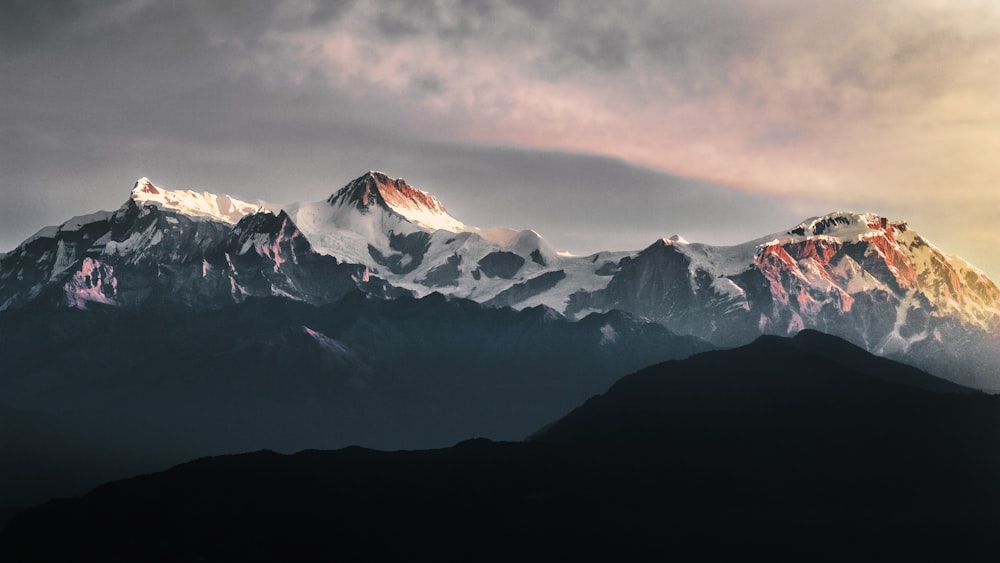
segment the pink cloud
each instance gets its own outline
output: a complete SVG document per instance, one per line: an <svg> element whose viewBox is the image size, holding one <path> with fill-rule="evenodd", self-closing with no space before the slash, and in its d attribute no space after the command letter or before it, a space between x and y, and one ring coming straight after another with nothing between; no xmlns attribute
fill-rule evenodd
<svg viewBox="0 0 1000 563"><path fill-rule="evenodd" d="M984 69L1000 68L1000 13L995 3L865 2L818 3L746 1L720 11L694 3L666 4L631 3L587 21L574 4L562 4L548 20L515 8L496 5L487 15L463 13L446 2L421 15L395 14L405 32L390 37L374 28L387 14L363 3L330 27L283 35L295 68L321 70L336 90L350 94L361 106L418 135L441 139L597 153L746 190L791 198L803 191L830 201L865 201L873 208L892 208L920 220L929 206L957 205L983 220L996 217L1000 163L995 156L1000 145L1000 75Z"/></svg>

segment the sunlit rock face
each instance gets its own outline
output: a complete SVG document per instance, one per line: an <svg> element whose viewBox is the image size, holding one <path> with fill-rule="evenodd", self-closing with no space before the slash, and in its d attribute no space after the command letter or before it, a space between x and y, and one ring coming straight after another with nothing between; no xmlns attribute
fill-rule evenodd
<svg viewBox="0 0 1000 563"><path fill-rule="evenodd" d="M1000 322L1000 291L989 278L960 258L948 256L922 238L904 222L894 222L873 214L836 213L806 221L790 230L736 246L720 247L663 240L622 261L605 290L572 294L566 314L617 308L654 319L679 332L697 335L724 346L737 345L760 333L787 335L810 327L840 336L879 354L904 357L969 384L1000 390L996 374L1000 359L996 352Z"/></svg>
<svg viewBox="0 0 1000 563"><path fill-rule="evenodd" d="M297 224L317 252L335 257L338 261L366 265L371 273L383 277L394 285L421 295L437 292L482 302L491 301L514 286L520 286L519 301L510 304L519 308L565 302L569 291L602 287L608 281L594 275L600 265L561 256L534 231L503 228L482 229L467 225L451 216L435 196L411 186L404 179L393 179L380 172L371 171L350 182L322 202L290 204L286 207L289 217ZM557 287L531 280L562 269L569 281ZM616 261L629 253L611 253ZM501 300L508 304L511 293ZM569 261L574 267L562 267Z"/></svg>
<svg viewBox="0 0 1000 563"><path fill-rule="evenodd" d="M145 179L138 181L131 196L118 210L75 218L57 227L44 229L4 257L0 265L0 310L28 305L85 309L91 304L129 307L163 305L180 305L199 308L216 308L241 302L249 297L277 296L317 304L332 302L360 286L380 293L385 287L379 279L372 280L364 265L339 263L334 257L318 254L287 215L250 207L225 196L206 195L184 202L183 193L161 190ZM212 206L199 208L195 203L213 202ZM159 198L151 202L145 195Z"/></svg>
<svg viewBox="0 0 1000 563"><path fill-rule="evenodd" d="M288 204L276 212L223 195L162 189L144 177L136 182L126 203L119 210L74 218L59 226L44 229L0 260L0 310L34 303L85 308L89 302L107 305L177 304L213 308L259 296L274 296L316 304L330 303L354 288L383 295L440 293L496 307L526 308L543 306L575 320L594 312L622 310L726 347L747 343L761 334L791 335L808 327L841 336L876 353L900 357L982 388L1000 388L1000 290L987 276L963 260L943 253L906 224L874 214L838 212L806 220L792 228L731 247L691 243L678 235L656 241L645 249L574 256L555 251L533 230L470 227L450 215L437 197L374 170L346 184L323 202Z"/></svg>

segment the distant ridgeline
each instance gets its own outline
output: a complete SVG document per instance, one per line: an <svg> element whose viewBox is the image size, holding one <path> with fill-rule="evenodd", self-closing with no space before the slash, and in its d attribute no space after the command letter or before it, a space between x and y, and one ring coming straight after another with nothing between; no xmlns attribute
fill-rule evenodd
<svg viewBox="0 0 1000 563"><path fill-rule="evenodd" d="M356 289L380 298L438 293L497 307L526 308L544 306L569 319L579 319L593 312L624 311L721 346L740 345L762 334L791 335L806 327L838 335L875 353L903 360L955 381L981 389L1000 390L1000 290L984 274L961 259L944 254L905 223L870 214L833 213L743 244L727 247L690 243L676 235L638 251L601 252L580 257L554 251L536 232L469 227L451 216L434 196L378 172L368 172L318 203L293 203L275 211L223 195L161 189L142 177L121 209L74 218L59 226L45 228L0 259L0 311L28 307L86 307L93 303L129 308L159 305L214 309L256 297L272 296L318 305L333 303Z"/></svg>
<svg viewBox="0 0 1000 563"><path fill-rule="evenodd" d="M355 447L334 451L307 450L290 456L267 451L201 459L163 472L108 484L79 499L53 502L21 513L0 535L0 557L5 561L91 559L108 561L345 559L352 560L544 560L993 561L1000 559L1000 449L1000 400L871 354L835 337L807 330L792 338L765 336L746 346L658 364L627 376L521 444L468 439L448 449L382 452Z"/></svg>
<svg viewBox="0 0 1000 563"><path fill-rule="evenodd" d="M269 448L284 451L355 444L386 448L438 448L472 436L519 440L634 370L712 348L744 345L763 335L791 335L808 328L837 335L869 351L907 363L965 386L988 391L1000 390L999 290L986 276L962 260L945 255L904 223L869 214L833 213L741 245L722 247L691 243L678 236L658 240L643 250L573 256L553 250L535 231L469 227L451 216L434 196L377 172L366 173L323 201L272 208L223 195L165 190L142 178L120 209L83 216L43 229L0 259L0 417L0 506L39 500L39 494L75 494L104 479L146 471L197 456Z"/></svg>

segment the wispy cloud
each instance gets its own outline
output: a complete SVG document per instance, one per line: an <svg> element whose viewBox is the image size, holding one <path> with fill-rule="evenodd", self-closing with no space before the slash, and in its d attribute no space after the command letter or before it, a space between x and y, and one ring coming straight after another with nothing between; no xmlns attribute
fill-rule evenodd
<svg viewBox="0 0 1000 563"><path fill-rule="evenodd" d="M989 69L1000 68L1000 7L994 2L806 2L749 0L741 2L631 2L594 5L570 2L545 3L545 8L518 2L361 3L331 26L283 35L297 69L323 72L333 87L376 106L408 129L443 138L593 152L752 191L792 197L805 191L833 202L864 202L937 223L942 217L926 210L952 206L986 224L997 218L1000 132L1000 75Z"/></svg>
<svg viewBox="0 0 1000 563"><path fill-rule="evenodd" d="M905 216L944 246L1000 272L990 232L1000 213L1000 158L1000 73L1000 5L990 0L955 2L913 0L804 2L791 0L574 2L509 0L210 2L52 0L0 6L0 70L15 80L4 81L0 111L9 134L0 151L4 188L67 176L40 170L39 150L58 156L78 173L131 160L178 173L177 159L187 164L181 179L221 178L224 169L238 182L304 181L326 167L399 163L447 190L450 181L422 159L448 145L459 155L493 146L602 155L778 199L781 204L811 214L847 207Z"/></svg>
<svg viewBox="0 0 1000 563"><path fill-rule="evenodd" d="M951 5L909 2L746 2L635 2L595 7L581 3L550 3L544 12L530 11L518 3L437 2L363 4L329 27L290 33L282 39L294 47L296 69L322 70L334 87L391 108L405 126L449 137L596 152L703 178L778 193L807 189L839 193L904 182L932 196L941 178L967 177L971 166L987 178L996 171L992 152L978 149L1000 115L995 96L1000 89L1000 76L987 70L1000 67L1000 19L992 2ZM925 170L918 178L892 169L916 162ZM961 163L943 155L956 150L963 154Z"/></svg>

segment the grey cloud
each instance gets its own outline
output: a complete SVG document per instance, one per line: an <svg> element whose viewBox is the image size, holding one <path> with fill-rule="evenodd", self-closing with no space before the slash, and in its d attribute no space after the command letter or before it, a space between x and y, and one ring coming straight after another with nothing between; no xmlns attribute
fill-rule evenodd
<svg viewBox="0 0 1000 563"><path fill-rule="evenodd" d="M401 36L406 36L419 34L422 30L412 19L408 18L401 14L383 11L377 14L374 22L377 30L382 34L391 38L397 38Z"/></svg>
<svg viewBox="0 0 1000 563"><path fill-rule="evenodd" d="M0 171L0 250L7 250L41 226L100 208L115 208L124 200L135 177L145 174L166 187L210 190L278 202L321 199L368 168L384 169L438 195L458 219L484 227L503 225L540 230L555 246L581 252L607 248L638 248L677 231L690 239L726 244L789 227L807 216L824 213L842 205L800 197L794 210L770 199L593 156L430 141L405 121L416 109L399 100L338 90L315 68L298 68L300 84L283 80L290 64L273 32L331 26L351 12L352 3L301 2L291 4L154 2L120 22L110 17L100 26L73 25L103 5L71 2L0 2L0 47L13 52L0 61L5 80L0 91ZM615 71L628 68L665 77L674 91L649 90L626 81L620 103L639 103L652 96L700 97L724 90L752 108L760 85L733 82L732 65L767 48L761 39L796 21L753 21L732 2L581 3L511 1L507 3L360 3L352 9L370 11L375 27L354 32L389 34L398 42L417 36L438 38L461 54L474 47L507 54L525 69L525 78L565 79L582 87L602 79L611 84ZM891 68L908 73L888 74L877 59L859 67L865 53L844 52L817 87L834 90L849 82L863 89L890 88L898 81L925 81L933 96L935 61L946 61L988 37L949 36L919 30L893 53ZM768 122L754 142L792 145L804 139L798 123ZM434 95L449 87L449 76L414 70L407 95ZM526 45L542 53L538 58L521 59ZM866 211L863 200L843 203Z"/></svg>
<svg viewBox="0 0 1000 563"><path fill-rule="evenodd" d="M376 21L383 33L401 40L413 34L433 35L444 41L480 42L480 47L519 56L526 43L541 55L521 62L536 79L560 80L626 70L656 74L669 80L671 92L643 92L632 85L636 97L668 94L682 101L720 93L744 93L748 106L798 95L802 108L817 118L849 112L870 112L886 92L905 89L919 92L915 103L934 97L946 89L952 78L948 62L963 58L963 53L983 52L983 44L997 44L997 31L958 32L951 21L929 21L917 26L920 15L908 15L902 4L780 2L763 5L752 3L683 1L599 3L588 2L532 3L511 0L507 2L399 3L378 4ZM747 61L770 65L768 76L750 78L736 71ZM800 84L796 74L804 72L817 73L814 83ZM902 21L898 26L876 23Z"/></svg>
<svg viewBox="0 0 1000 563"><path fill-rule="evenodd" d="M389 40L405 41L414 36L432 36L460 50L466 42L476 44L482 49L510 53L511 57L519 57L527 44L541 53L535 60L524 60L526 69L537 78L560 79L581 74L598 74L625 70L637 65L679 76L677 84L699 90L694 94L702 94L707 84L724 87L732 60L755 50L755 37L747 30L741 6L731 3L707 2L634 2L612 3L578 2L526 2L518 0L487 2L465 0L447 4L431 2L384 2L373 5L375 30Z"/></svg>
<svg viewBox="0 0 1000 563"><path fill-rule="evenodd" d="M411 80L411 86L415 93L419 95L432 95L442 92L444 88L444 80L436 74L430 73L426 73L414 76Z"/></svg>
<svg viewBox="0 0 1000 563"><path fill-rule="evenodd" d="M226 192L245 198L279 202L322 199L368 168L384 169L438 195L459 219L485 227L503 225L540 230L557 247L583 252L607 248L636 248L678 231L693 239L740 240L739 228L756 233L761 222L783 226L794 219L760 197L736 196L740 206L727 205L733 196L729 190L633 167L616 160L581 155L433 142L393 124L391 107L337 93L319 78L292 88L252 74L233 72L231 65L262 47L260 42L222 40L211 33L238 37L259 28L252 22L211 23L228 14L156 7L154 12L135 15L144 25L122 25L110 33L75 32L49 41L43 51L4 64L19 79L3 93L5 103L0 111L7 135L0 139L0 194L0 242L6 251L42 226L97 209L112 209L123 203L135 178L145 174L166 187ZM439 86L440 77L422 75L413 85L431 92ZM736 208L757 210L756 215L734 213ZM703 217L708 205L718 217ZM276 17L265 6L260 17Z"/></svg>
<svg viewBox="0 0 1000 563"><path fill-rule="evenodd" d="M496 9L493 1L463 0L447 5L436 2L413 2L399 0L379 3L374 6L376 12L374 20L376 30L389 39L398 39L418 35L431 35L443 40L458 43L463 41L494 37L499 33L506 32L506 22Z"/></svg>
<svg viewBox="0 0 1000 563"><path fill-rule="evenodd" d="M619 70L627 66L630 56L630 47L627 35L621 29L611 29L609 30L597 30L584 34L579 34L566 40L565 45L566 49L577 59L584 61L600 70L610 71Z"/></svg>
<svg viewBox="0 0 1000 563"><path fill-rule="evenodd" d="M549 19L558 13L564 2L557 0L544 1L528 0L507 0L508 4L524 12L534 20L539 21Z"/></svg>
<svg viewBox="0 0 1000 563"><path fill-rule="evenodd" d="M803 219L796 211L763 196L742 193L708 183L654 171L609 158L580 154L485 147L459 147L451 145L432 145L424 148L435 157L404 164L408 180L439 196L453 215L464 221L481 227L500 226L536 229L557 248L586 253L599 250L643 248L659 238L680 233L691 241L731 244L791 227Z"/></svg>
<svg viewBox="0 0 1000 563"><path fill-rule="evenodd" d="M0 3L0 50L18 51L41 44L61 28L77 19L81 13L80 1L74 0L8 0Z"/></svg>
<svg viewBox="0 0 1000 563"><path fill-rule="evenodd" d="M208 2L200 2L196 0L186 0L186 7L194 17L204 21L212 32L249 38L266 37L271 31L290 31L328 25L338 20L355 4L355 0L286 0L282 3L269 0L227 0Z"/></svg>
<svg viewBox="0 0 1000 563"><path fill-rule="evenodd" d="M354 0L318 0L316 5L309 17L309 22L314 25L319 26L325 25L340 18L350 7L354 5Z"/></svg>

